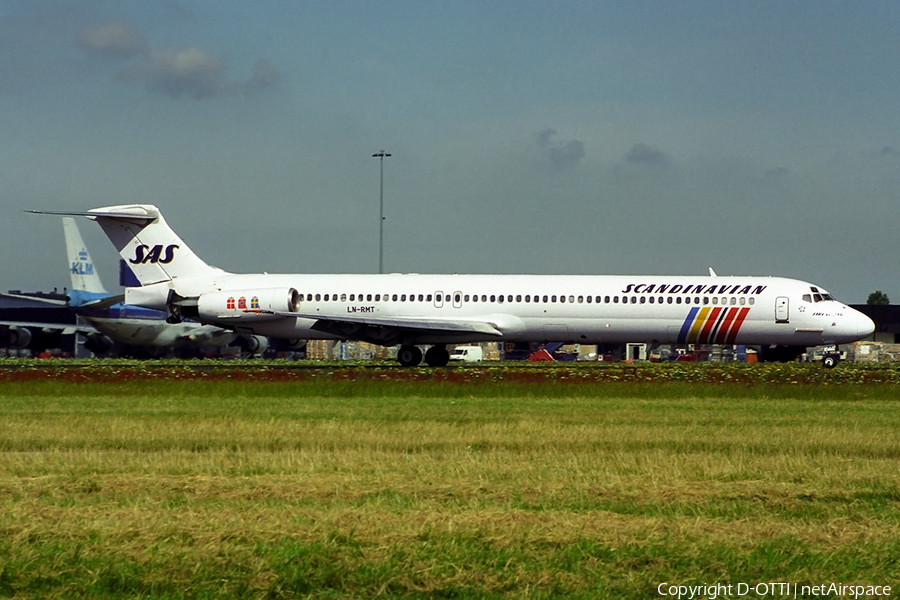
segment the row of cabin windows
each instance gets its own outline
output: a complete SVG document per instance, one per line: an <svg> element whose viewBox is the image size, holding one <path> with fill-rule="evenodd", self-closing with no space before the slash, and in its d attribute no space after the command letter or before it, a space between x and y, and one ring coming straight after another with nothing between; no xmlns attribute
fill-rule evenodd
<svg viewBox="0 0 900 600"><path fill-rule="evenodd" d="M578 303L633 304L658 303L674 304L733 305L753 305L756 300L752 297L713 297L649 296L621 296L603 296L545 295L541 296L521 295L462 295L457 293L452 296L448 293L444 298L444 302L483 302L502 303L506 302L545 303ZM432 294L364 294L309 294L305 295L307 301L356 301L379 302L383 301L406 302L432 302L433 298ZM440 295L436 300L441 301Z"/></svg>

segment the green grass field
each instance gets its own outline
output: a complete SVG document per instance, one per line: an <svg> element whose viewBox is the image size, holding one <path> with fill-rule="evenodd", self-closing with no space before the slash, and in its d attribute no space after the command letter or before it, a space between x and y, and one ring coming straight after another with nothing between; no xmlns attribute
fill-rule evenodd
<svg viewBox="0 0 900 600"><path fill-rule="evenodd" d="M890 585L900 582L900 408L896 385L774 386L597 384L585 385L484 383L463 385L410 382L320 382L184 381L154 379L104 383L0 382L0 597L273 598L658 598L659 583L679 585L779 582Z"/></svg>

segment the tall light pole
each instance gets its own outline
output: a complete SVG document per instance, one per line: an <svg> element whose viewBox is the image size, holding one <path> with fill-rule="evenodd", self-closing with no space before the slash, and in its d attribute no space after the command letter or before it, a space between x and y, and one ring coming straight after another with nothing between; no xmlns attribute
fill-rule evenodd
<svg viewBox="0 0 900 600"><path fill-rule="evenodd" d="M383 199L383 184L384 180L383 173L383 159L392 155L382 150L377 153L373 154L372 157L376 157L380 159L380 193L379 216L379 274L383 274L383 224L384 220Z"/></svg>

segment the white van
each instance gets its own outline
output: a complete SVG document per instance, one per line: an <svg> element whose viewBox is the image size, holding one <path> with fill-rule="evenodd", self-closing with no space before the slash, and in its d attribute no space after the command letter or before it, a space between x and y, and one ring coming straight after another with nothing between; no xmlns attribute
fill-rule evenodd
<svg viewBox="0 0 900 600"><path fill-rule="evenodd" d="M483 349L479 346L457 346L450 355L450 361L459 361L474 362L483 360Z"/></svg>

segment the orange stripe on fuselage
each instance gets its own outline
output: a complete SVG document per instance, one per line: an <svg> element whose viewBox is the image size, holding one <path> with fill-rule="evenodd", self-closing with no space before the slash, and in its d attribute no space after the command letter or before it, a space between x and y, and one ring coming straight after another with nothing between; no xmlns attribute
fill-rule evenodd
<svg viewBox="0 0 900 600"><path fill-rule="evenodd" d="M703 307L700 311L696 319L695 320L688 337L688 343L696 343L698 335L702 327L706 320L706 318L710 311L710 307Z"/></svg>

